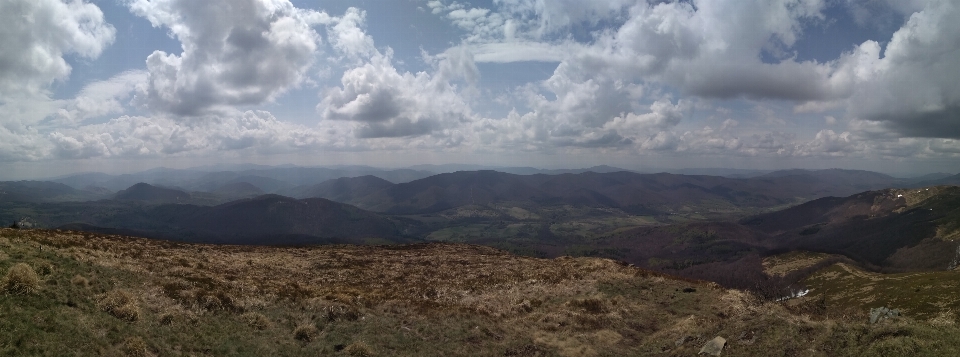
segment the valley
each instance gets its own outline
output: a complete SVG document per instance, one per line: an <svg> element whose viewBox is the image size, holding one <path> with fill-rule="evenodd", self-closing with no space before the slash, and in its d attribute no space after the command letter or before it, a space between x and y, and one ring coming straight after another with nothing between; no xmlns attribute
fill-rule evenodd
<svg viewBox="0 0 960 357"><path fill-rule="evenodd" d="M524 255L545 258L565 255L606 257L673 274L716 281L731 287L748 288L764 275L758 259L781 251L806 250L843 255L873 270L891 272L945 268L952 261L960 226L957 222L960 191L954 186L911 187L918 183L871 172L844 170L786 170L745 178L617 171L519 175L495 171L458 171L397 183L372 175L346 176L296 188L290 186L311 180L299 175L282 184L282 174L327 172L319 169L259 168L253 171L182 175L183 185L236 188L235 190L189 191L176 187L139 183L96 200L80 200L84 191L56 182L7 183L20 189L15 199L0 200L0 220L12 222L27 215L40 227L132 235L185 242L269 245L351 244L437 242L480 244ZM81 175L59 181L81 185L91 184ZM231 200L222 192L244 192L252 196ZM372 172L389 178L402 171ZM159 175L157 180L169 183L171 175ZM750 273L722 272L733 267ZM295 197L266 192L272 188ZM98 176L101 183L119 180ZM718 275L754 277L728 279Z"/></svg>
<svg viewBox="0 0 960 357"><path fill-rule="evenodd" d="M454 357L748 356L821 357L960 356L960 21L960 0L836 0L742 1L678 0L405 0L0 0L0 356L203 357L209 356Z"/></svg>
<svg viewBox="0 0 960 357"><path fill-rule="evenodd" d="M11 269L14 262L26 262L42 274L41 305L46 309L66 304L75 318L95 319L94 335L72 343L121 355L132 337L96 331L129 322L115 322L100 301L118 289L133 297L141 310L132 330L154 352L189 349L198 354L345 353L346 348L404 355L468 352L447 347L475 345L494 354L529 355L690 354L712 334L728 335L728 353L752 355L780 343L802 349L787 338L800 328L816 355L885 355L892 351L950 351L960 345L941 335L957 323L956 273L960 232L960 186L927 186L875 173L843 170L773 172L745 178L612 171L521 175L494 171L460 171L395 183L374 175L336 178L299 187L244 175L217 174L229 181L243 176L250 181L208 185L216 190L199 191L142 182L118 191L79 189L55 182L4 182L9 194L0 201L0 221L13 222L27 216L40 230L3 230L1 269ZM226 341L214 330L230 327L278 343ZM902 316L878 325L866 323L870 308L895 308ZM26 323L25 333L62 329L42 322ZM189 334L209 337L206 342L232 349L203 350ZM14 319L24 319L29 310L13 309L3 313ZM87 281L80 290L67 281L76 275ZM40 344L35 351L56 351L58 347ZM193 332L173 332L171 325Z"/></svg>

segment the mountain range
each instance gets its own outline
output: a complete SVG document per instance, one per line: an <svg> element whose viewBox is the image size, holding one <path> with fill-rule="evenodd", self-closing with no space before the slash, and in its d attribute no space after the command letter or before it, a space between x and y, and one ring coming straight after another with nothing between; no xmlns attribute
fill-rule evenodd
<svg viewBox="0 0 960 357"><path fill-rule="evenodd" d="M664 214L688 209L692 206L704 207L708 210L719 211L748 207L772 207L827 196L844 196L863 191L906 184L901 180L886 175L865 171L839 170L808 171L804 170L779 171L751 178L736 179L716 176L661 174L642 174L624 171L602 173L590 172L549 175L544 174L520 175L487 170L483 171L463 171L436 175L407 183L391 184L383 180L377 181L370 178L340 178L336 183L326 182L298 191L294 197L322 197L350 204L373 211L395 214L414 214L429 213L467 205L483 205L507 203L523 205L582 205L618 208L630 212L644 212L650 214Z"/></svg>
<svg viewBox="0 0 960 357"><path fill-rule="evenodd" d="M944 267L953 257L953 240L936 238L956 235L957 190L947 187L911 188L920 183L952 182L958 175L925 176L911 181L867 171L843 170L788 170L771 172L745 178L620 171L522 175L488 170L444 173L397 184L376 175L344 176L308 185L292 184L320 180L296 175L364 170L358 167L325 169L251 167L241 172L208 172L179 178L205 190L195 192L141 181L115 193L79 189L57 182L27 181L0 183L0 219L11 222L28 215L41 226L129 234L190 242L289 245L329 243L390 243L441 240L486 244L526 254L552 256L568 254L606 256L654 269L665 269L681 274L693 267L740 264L748 256L803 249L843 255L876 269L903 271ZM62 180L88 186L111 176L88 174ZM268 193L261 186L270 186L281 194ZM750 271L762 270L753 262Z"/></svg>
<svg viewBox="0 0 960 357"><path fill-rule="evenodd" d="M89 299L107 299L118 280L127 279L126 291L138 291L150 308L143 313L151 322L140 331L171 331L175 311L202 311L183 319L196 327L201 317L217 324L253 321L261 332L273 325L296 331L300 320L322 320L324 337L343 321L363 321L410 338L423 331L408 311L456 311L443 327L467 315L506 319L505 326L531 315L520 330L557 331L592 331L597 342L621 316L655 316L616 326L618 333L655 336L643 350L691 355L696 349L682 347L705 321L733 328L738 348L773 338L759 321L729 323L737 318L797 321L830 328L861 319L856 331L844 328L814 337L825 351L846 344L829 339L859 340L865 331L899 334L926 325L925 340L944 341L938 333L955 322L956 269L960 262L960 189L957 175L937 174L905 179L857 170L790 170L767 172L728 172L733 177L666 173L645 174L606 167L576 172L455 171L395 182L382 176L420 174L415 170L385 173L358 167L311 169L292 167L242 167L237 170L178 175L177 180L141 181L116 191L101 185L117 176L89 175L63 179L79 187L48 181L0 182L0 221L13 222L26 216L45 230L0 229L0 266L27 257L44 277L43 307L35 309L69 317L78 308L86 314L79 320L123 318ZM866 325L866 310L892 307L922 325ZM496 339L502 326L479 332L471 321L466 344ZM33 310L10 316L41 331L50 328ZM790 339L810 331L792 327L781 330ZM396 303L412 297L416 305L397 310ZM539 355L518 350L507 349L505 355ZM500 291L478 293L477 286ZM327 179L322 175L353 174Z"/></svg>

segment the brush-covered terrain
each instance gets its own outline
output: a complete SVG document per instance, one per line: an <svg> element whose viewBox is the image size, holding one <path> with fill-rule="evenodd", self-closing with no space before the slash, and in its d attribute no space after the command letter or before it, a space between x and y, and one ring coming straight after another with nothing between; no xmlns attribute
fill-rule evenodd
<svg viewBox="0 0 960 357"><path fill-rule="evenodd" d="M762 261L766 272L772 275L782 276L806 271L800 284L809 289L809 293L800 298L790 300L787 304L815 307L831 306L838 309L868 309L884 307L898 309L904 314L935 325L952 326L957 322L956 314L960 309L960 272L955 269L898 273L879 273L864 269L855 262L844 257L830 254L797 251L768 257Z"/></svg>
<svg viewBox="0 0 960 357"><path fill-rule="evenodd" d="M192 244L68 231L3 229L0 233L0 270L3 274L0 297L0 355L103 355L166 356L217 355L271 355L426 356L434 355L553 356L695 355L708 340L720 335L727 340L722 355L805 356L954 356L960 354L960 331L949 318L931 321L906 315L869 325L865 308L817 301L795 304L765 302L744 291L724 289L715 284L671 277L607 259L561 257L553 259L522 257L488 247L459 244L431 244L375 246L266 247Z"/></svg>

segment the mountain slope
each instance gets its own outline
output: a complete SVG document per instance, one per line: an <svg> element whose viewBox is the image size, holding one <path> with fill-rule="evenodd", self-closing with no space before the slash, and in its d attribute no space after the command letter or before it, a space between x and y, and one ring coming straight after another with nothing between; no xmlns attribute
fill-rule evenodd
<svg viewBox="0 0 960 357"><path fill-rule="evenodd" d="M257 196L264 194L265 192L258 187L250 183L243 181L240 182L230 183L222 185L213 190L212 193L224 197L233 199Z"/></svg>
<svg viewBox="0 0 960 357"><path fill-rule="evenodd" d="M461 206L512 203L536 205L576 205L610 207L645 214L659 214L700 208L705 212L731 212L748 208L764 208L794 203L798 201L828 196L844 196L870 189L885 188L897 180L888 176L867 172L835 170L784 172L756 178L736 179L714 176L698 176L666 174L643 174L624 172L564 174L556 175L518 175L488 171L464 171L437 175L406 183L397 184L382 190L354 191L336 196L337 200L374 211L401 214L430 213Z"/></svg>
<svg viewBox="0 0 960 357"><path fill-rule="evenodd" d="M163 203L183 201L190 199L190 194L180 190L155 186L141 182L118 192L114 195L114 199L118 200Z"/></svg>
<svg viewBox="0 0 960 357"><path fill-rule="evenodd" d="M0 353L7 355L61 356L68 355L140 356L157 355L279 356L459 356L693 356L715 335L727 339L722 356L804 355L823 356L954 356L960 353L960 329L953 323L935 324L905 316L870 325L864 307L838 309L833 305L765 303L742 291L723 289L713 284L676 278L598 258L533 259L473 245L429 244L395 246L250 247L189 244L75 232L0 230L0 234L0 271L20 277L34 273L34 291L21 294L5 289L0 297Z"/></svg>
<svg viewBox="0 0 960 357"><path fill-rule="evenodd" d="M378 177L370 175L355 177L344 177L326 181L316 185L299 187L281 192L282 194L297 198L324 198L339 202L348 202L355 197L361 197L387 188L395 184Z"/></svg>
<svg viewBox="0 0 960 357"><path fill-rule="evenodd" d="M191 191L211 192L221 185L240 182L248 182L258 187L265 192L277 192L283 189L319 184L325 181L342 177L352 177L373 175L392 182L406 182L430 176L433 172L405 169L394 169L390 170L361 166L347 166L335 168L314 167L256 166L237 166L235 171L215 170L223 166L216 166L208 168L184 169L159 168L131 174L110 175L101 173L85 173L55 178L50 181L63 183L78 189L91 185L103 187L117 191L141 182L157 186L178 187Z"/></svg>
<svg viewBox="0 0 960 357"><path fill-rule="evenodd" d="M57 202L80 201L98 197L101 193L78 190L66 185L60 183L45 181L0 181L0 202Z"/></svg>
<svg viewBox="0 0 960 357"><path fill-rule="evenodd" d="M370 238L382 238L387 239L399 236L400 232L394 223L387 219L373 213L361 210L355 207L319 198L314 198L299 200L277 195L263 195L254 198L241 200L199 210L194 214L175 223L179 230L186 236L202 237L202 241L214 241L234 243L278 244L319 243L318 238L337 240L348 242L355 239Z"/></svg>
<svg viewBox="0 0 960 357"><path fill-rule="evenodd" d="M960 185L960 174L956 174L958 175L953 175L933 180L923 181L918 183L913 186L915 187L919 187L937 185Z"/></svg>
<svg viewBox="0 0 960 357"><path fill-rule="evenodd" d="M938 186L921 189L892 189L866 192L843 198L823 198L780 211L747 218L740 223L774 236L772 240L779 246L791 249L802 249L822 252L842 254L860 261L887 268L913 270L917 269L938 270L944 269L955 256L957 245L956 239L960 237L960 187L950 186Z"/></svg>

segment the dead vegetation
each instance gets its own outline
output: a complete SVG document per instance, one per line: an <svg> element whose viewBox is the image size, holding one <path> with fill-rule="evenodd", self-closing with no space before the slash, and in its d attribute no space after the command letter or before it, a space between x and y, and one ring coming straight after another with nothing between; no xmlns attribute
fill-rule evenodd
<svg viewBox="0 0 960 357"><path fill-rule="evenodd" d="M11 267L2 281L2 286L4 291L11 294L17 294L24 295L37 293L40 289L39 277L30 265L23 263L17 263Z"/></svg>
<svg viewBox="0 0 960 357"><path fill-rule="evenodd" d="M131 293L123 290L113 290L101 296L99 303L101 309L119 319L134 322L140 319L140 311L135 298Z"/></svg>
<svg viewBox="0 0 960 357"><path fill-rule="evenodd" d="M784 355L879 355L916 345L923 351L957 352L960 343L944 334L958 332L946 314L933 325L902 318L873 326L865 324L866 311L845 311L841 316L830 306L789 306L761 301L750 294L699 281L679 279L605 259L564 257L551 259L521 257L488 247L454 244L430 244L395 246L328 246L295 248L197 245L114 236L35 230L20 234L0 231L11 243L2 248L11 260L0 262L0 269L24 262L51 268L46 278L45 294L34 310L11 310L11 299L0 303L5 318L0 327L20 332L0 338L0 353L58 355L58 346L43 344L56 336L64 347L99 355L113 350L136 355L333 355L362 356L385 355L593 356L604 355L692 355L716 335L728 339L723 355L766 355L775 350ZM69 322L61 326L51 322L59 319ZM895 331L884 335L879 328Z"/></svg>

